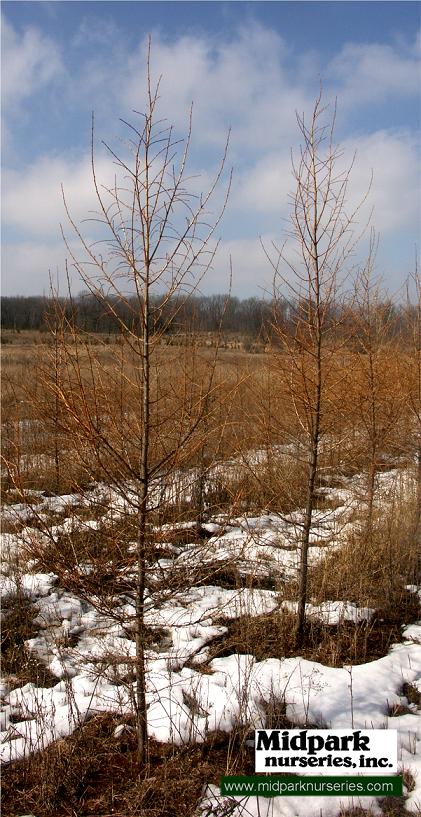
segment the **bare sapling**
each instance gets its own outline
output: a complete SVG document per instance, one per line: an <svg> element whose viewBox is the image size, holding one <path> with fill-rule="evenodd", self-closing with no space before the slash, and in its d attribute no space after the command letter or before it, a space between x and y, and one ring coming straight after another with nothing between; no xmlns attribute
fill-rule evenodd
<svg viewBox="0 0 421 817"><path fill-rule="evenodd" d="M411 453L415 455L416 505L414 524L414 534L419 550L421 560L421 278L418 267L418 262L416 257L415 269L408 282L406 309L406 315L407 337L405 338L407 351L405 371L405 400L409 413L410 423L409 438L414 441ZM421 569L421 561L418 568Z"/></svg>
<svg viewBox="0 0 421 817"><path fill-rule="evenodd" d="M116 352L99 339L93 346L88 335L77 329L70 308L64 316L62 303L56 298L57 317L61 325L60 381L51 380L59 426L73 442L75 455L88 478L101 480L114 489L131 519L136 516L136 574L135 591L136 659L135 703L140 767L148 768L148 745L145 658L146 631L145 610L148 565L153 545L153 525L159 503L175 491L175 482L205 444L205 437L209 432L209 405L218 389L215 380L215 359L201 370L201 381L195 377L201 367L187 367L189 352L166 345L167 333L176 331L178 315L193 296L213 262L217 246L214 235L225 208L231 178L219 197L219 184L223 178L228 142L213 181L205 194L195 195L187 171L191 138L192 114L184 145L174 139L173 128L158 117L160 81L153 85L148 51L146 111L133 123L123 122L129 135L126 151L117 152L103 143L115 167L115 179L112 185L103 185L98 178L95 151L95 131L92 123L92 175L98 210L93 220L100 237L95 242L88 238L73 217L64 193L65 208L72 230L72 240L62 231L69 255L69 278L76 271L80 281L114 325L118 343ZM212 205L218 194L220 205Z"/></svg>
<svg viewBox="0 0 421 817"><path fill-rule="evenodd" d="M355 234L356 217L367 195L349 212L346 203L353 161L344 169L341 150L334 143L336 107L327 119L320 92L308 123L304 115L296 115L302 143L298 159L291 159L295 188L291 198L291 228L284 245L264 249L274 271L275 316L274 320L275 354L279 382L289 396L290 411L289 428L280 421L279 426L284 439L294 442L306 468L305 485L305 507L300 536L300 552L296 643L298 648L303 641L307 595L308 557L313 514L316 505L321 448L328 440L333 431L336 357L341 316L341 294L345 280L350 271L350 257L360 236ZM285 294L292 305L291 326L286 330L282 317ZM276 306L279 302L281 319L277 318ZM288 238L292 240L294 253L290 252Z"/></svg>
<svg viewBox="0 0 421 817"><path fill-rule="evenodd" d="M371 543L373 535L374 505L377 480L382 460L388 449L393 448L393 440L402 411L402 393L399 387L398 364L399 355L393 353L395 338L395 315L393 305L381 290L381 280L375 278L374 274L377 240L372 230L369 251L366 263L359 272L356 282L353 314L356 360L351 390L354 400L354 420L359 438L359 448L363 453L360 462L366 475L364 488L365 522L364 533L367 543Z"/></svg>
<svg viewBox="0 0 421 817"><path fill-rule="evenodd" d="M416 472L417 490L417 505L415 527L415 536L419 547L420 561L419 567L421 570L421 279L417 264L414 275L414 280L416 296L415 307L413 312L412 337L412 349L414 361L415 375L415 386L411 406L414 416L416 428L415 432L416 442L416 458L417 468Z"/></svg>

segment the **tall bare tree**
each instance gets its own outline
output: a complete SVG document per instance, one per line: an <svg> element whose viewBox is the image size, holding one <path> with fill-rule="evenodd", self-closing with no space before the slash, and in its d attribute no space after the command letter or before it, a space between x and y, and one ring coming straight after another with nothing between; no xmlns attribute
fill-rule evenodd
<svg viewBox="0 0 421 817"><path fill-rule="evenodd" d="M406 312L404 326L405 332L404 341L407 353L404 359L406 365L403 367L404 381L404 389L406 397L406 402L409 413L410 426L408 430L408 436L411 443L410 453L411 457L415 454L416 474L416 510L414 524L414 534L419 547L421 564L421 279L416 256L415 263L415 269L408 282L407 293Z"/></svg>
<svg viewBox="0 0 421 817"><path fill-rule="evenodd" d="M354 227L357 213L366 197L352 210L347 210L347 196L353 161L344 169L341 150L334 143L336 108L327 118L320 91L309 120L297 113L297 121L302 143L298 159L291 159L295 186L291 207L291 230L284 244L264 249L274 271L275 301L281 302L286 293L295 305L292 317L293 332L287 332L275 315L275 330L280 348L276 355L279 372L288 390L295 417L295 439L299 438L302 455L306 463L306 501L301 533L296 641L299 647L303 638L307 595L308 555L313 514L317 495L317 482L322 441L332 429L332 398L335 374L335 341L340 289L349 270L349 260L359 236L355 234ZM288 237L293 240L293 254L289 250Z"/></svg>
<svg viewBox="0 0 421 817"><path fill-rule="evenodd" d="M354 422L358 435L361 454L359 461L367 476L364 487L365 521L365 534L368 542L372 540L376 483L382 459L387 450L393 448L393 440L402 410L402 392L399 386L399 354L393 354L395 339L395 314L393 305L381 290L381 283L374 275L377 240L372 230L367 260L357 276L353 314L355 341L355 364L350 391L353 398L355 415Z"/></svg>
<svg viewBox="0 0 421 817"><path fill-rule="evenodd" d="M195 292L214 259L217 243L212 239L225 208L230 182L230 175L215 216L209 212L224 172L228 141L214 179L205 194L192 194L187 169L191 137L192 112L180 158L172 128L158 117L160 81L153 85L148 51L146 110L135 123L124 122L129 134L128 150L119 154L103 143L117 170L113 186L102 185L97 174L94 122L92 126L92 177L99 212L93 218L100 233L98 241L91 242L74 219L63 191L64 206L72 229L72 241L63 230L71 265L104 314L112 317L119 331L117 356L100 343L100 354L75 326L70 308L64 316L62 301L55 302L63 325L62 378L49 384L60 404L60 427L76 443L75 450L88 477L105 478L137 515L137 575L135 592L136 622L136 672L135 699L139 761L146 765L148 758L145 652L146 633L145 620L146 577L156 488L159 483L161 501L175 473L193 461L195 453L203 448L203 435L208 429L209 406L215 385L215 365L202 368L200 383L190 353L166 346L167 332L177 330L177 316Z"/></svg>

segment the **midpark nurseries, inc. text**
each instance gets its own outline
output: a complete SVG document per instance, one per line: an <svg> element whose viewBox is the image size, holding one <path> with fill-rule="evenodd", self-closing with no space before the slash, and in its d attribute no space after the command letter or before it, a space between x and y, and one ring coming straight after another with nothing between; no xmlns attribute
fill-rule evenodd
<svg viewBox="0 0 421 817"><path fill-rule="evenodd" d="M361 774L385 774L392 774L397 772L397 730L366 729L350 730L316 730L312 729L292 730L283 730L279 729L265 730L255 730L255 772L275 773L282 769L288 771L295 769L300 773L312 773L320 769L329 770L329 774L342 774L347 770L357 770Z"/></svg>

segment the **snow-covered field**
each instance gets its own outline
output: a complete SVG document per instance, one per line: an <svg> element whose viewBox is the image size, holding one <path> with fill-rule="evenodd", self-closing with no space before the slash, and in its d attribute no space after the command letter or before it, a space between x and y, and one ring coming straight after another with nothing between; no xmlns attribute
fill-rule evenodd
<svg viewBox="0 0 421 817"><path fill-rule="evenodd" d="M160 633L147 651L148 731L157 741L180 743L203 740L214 730L232 731L240 724L264 727L268 704L285 705L287 718L294 724L314 724L329 728L392 728L398 730L400 770L408 770L416 783L405 804L410 813L421 814L421 709L402 695L404 682L421 691L421 622L404 627L402 643L396 644L380 659L351 667L332 668L300 657L258 660L251 654L234 654L209 660L210 645L227 631L220 619L256 616L284 607L292 609L295 602L282 600L276 591L257 588L228 589L213 584L189 587L161 596L153 591L153 575L146 604L146 623ZM61 586L55 573L37 573L24 557L28 543L45 542L45 533L33 526L34 518L47 520L50 513L62 513L62 520L49 530L52 537L77 529L101 530L101 524L125 514L125 507L119 496L108 489L107 505L102 517L86 518L87 496L39 497L31 507L22 503L3 507L3 518L8 524L19 523L16 531L3 534L3 571L0 578L4 603L18 591L29 598L34 608L37 635L27 641L27 648L41 659L57 679L56 685L44 689L29 683L19 688L6 676L1 683L1 760L7 763L41 750L54 740L69 734L95 712L109 711L124 716L133 712L134 604L130 594L121 593L115 600L113 615ZM161 587L163 576L198 565L232 562L240 574L287 580L296 574L301 511L282 517L272 514L231 519L220 517L208 522L208 541L195 542L193 530L191 543L172 546L172 555L159 560L154 568ZM359 500L359 481L356 477L340 489L326 489L335 508L315 512L310 557L315 563L327 549L340 548L354 522ZM351 798L278 798L272 799L240 798L232 814L281 817L336 817L342 807L357 804ZM334 599L321 605L308 604L307 614L333 625L342 620L369 620L375 610L359 608L345 599ZM410 480L408 475L396 470L379 475L378 502L386 501L398 481ZM217 788L209 785L200 808L203 814L219 814L225 806ZM363 798L364 807L380 813L376 799ZM26 566L17 579L13 566L19 561ZM405 706L405 714L390 715L398 705ZM124 576L129 580L134 574L134 566L125 569ZM79 571L89 573L93 566L81 563ZM96 489L98 495L107 491L102 485Z"/></svg>

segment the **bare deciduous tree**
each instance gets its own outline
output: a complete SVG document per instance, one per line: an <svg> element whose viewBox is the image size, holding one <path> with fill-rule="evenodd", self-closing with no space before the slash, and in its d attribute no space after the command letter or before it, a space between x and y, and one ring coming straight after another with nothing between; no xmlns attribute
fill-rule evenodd
<svg viewBox="0 0 421 817"><path fill-rule="evenodd" d="M351 390L355 410L354 426L359 436L360 462L367 476L362 503L365 507L366 537L368 542L372 540L374 504L377 477L381 464L381 459L386 450L393 444L393 438L402 409L402 395L398 385L398 356L393 354L395 317L392 303L382 295L379 281L374 280L374 270L377 240L372 230L367 262L359 272L356 283L353 315L356 350L356 359Z"/></svg>
<svg viewBox="0 0 421 817"><path fill-rule="evenodd" d="M320 91L309 122L297 113L297 120L302 143L298 160L292 160L295 191L292 196L291 228L290 235L294 244L294 254L290 253L287 241L280 247L264 248L274 271L275 300L281 300L286 291L295 305L292 333L286 332L282 323L275 320L275 329L281 348L276 355L280 373L288 389L296 420L295 439L299 439L307 468L305 510L301 534L296 642L299 647L303 638L307 592L308 556L311 528L317 493L317 481L322 440L327 438L330 427L331 399L334 387L336 315L340 288L349 270L348 263L358 238L353 230L357 213L366 197L349 213L346 202L353 161L344 170L341 151L334 143L335 110L326 124L324 117L326 112Z"/></svg>
<svg viewBox="0 0 421 817"><path fill-rule="evenodd" d="M113 186L103 186L98 178L92 125L92 178L99 210L94 220L100 239L90 242L74 219L63 192L64 205L72 228L72 241L63 233L73 268L104 314L111 315L119 329L119 350L104 362L106 347L100 344L101 354L79 332L57 299L56 304L63 328L62 377L49 384L60 405L60 423L89 477L106 479L137 516L137 574L135 591L136 623L136 672L135 699L139 760L144 765L148 758L145 652L146 635L145 618L146 575L152 537L151 515L157 507L152 495L159 483L161 502L175 475L193 461L196 452L203 450L204 434L209 433L209 407L215 384L215 360L199 373L189 351L166 347L166 335L177 328L177 317L212 265L217 245L212 238L225 208L230 180L215 215L208 213L224 172L227 144L216 176L206 194L193 195L187 171L191 134L191 113L187 136L179 160L172 126L167 127L157 114L160 82L153 86L148 53L146 113L138 116L138 124L126 123L130 137L125 155L104 144L117 169Z"/></svg>
<svg viewBox="0 0 421 817"><path fill-rule="evenodd" d="M408 282L405 323L405 332L404 341L407 353L404 358L405 365L400 373L404 375L404 388L409 415L410 426L407 433L410 441L410 457L415 456L416 472L416 510L414 524L414 530L415 538L419 546L421 560L421 279L416 256L415 263L415 269Z"/></svg>

